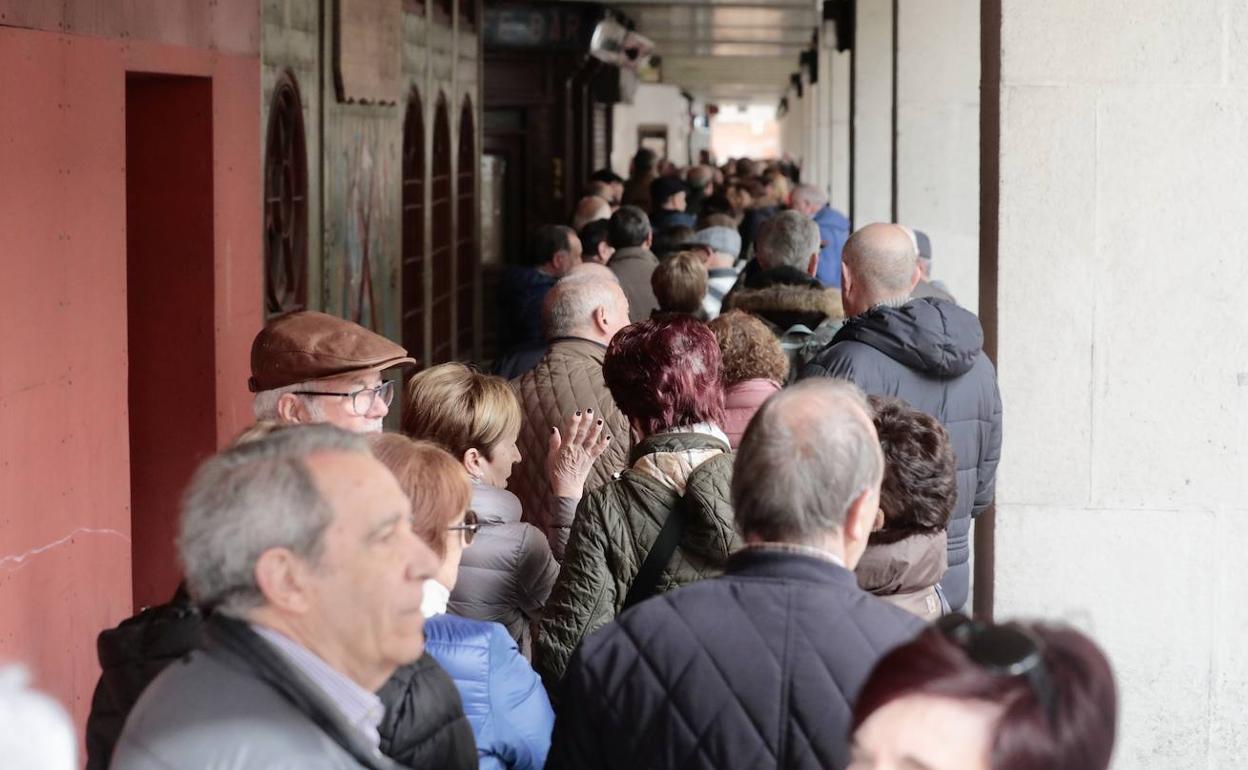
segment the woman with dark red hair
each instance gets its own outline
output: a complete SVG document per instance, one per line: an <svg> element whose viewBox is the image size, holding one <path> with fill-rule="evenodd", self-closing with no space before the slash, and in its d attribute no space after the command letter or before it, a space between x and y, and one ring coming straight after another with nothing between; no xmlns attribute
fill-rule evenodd
<svg viewBox="0 0 1248 770"><path fill-rule="evenodd" d="M630 467L582 499L573 524L563 566L542 618L535 664L551 684L561 678L570 656L583 637L606 623L626 607L650 596L722 572L728 554L739 546L730 498L733 459L728 439L720 427L724 417L720 351L714 334L702 323L686 316L638 323L617 332L605 356L602 375L615 403L628 419L637 440L630 456Z"/></svg>
<svg viewBox="0 0 1248 770"><path fill-rule="evenodd" d="M880 660L860 692L855 708L853 759L847 770L1107 770L1116 732L1117 695L1112 670L1103 653L1089 638L1071 628L1026 624L990 625L956 615L947 617Z"/></svg>

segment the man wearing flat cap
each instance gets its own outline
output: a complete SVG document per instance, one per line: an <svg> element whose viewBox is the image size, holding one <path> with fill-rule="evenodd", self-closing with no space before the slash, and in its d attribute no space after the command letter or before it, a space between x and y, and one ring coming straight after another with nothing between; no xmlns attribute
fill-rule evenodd
<svg viewBox="0 0 1248 770"><path fill-rule="evenodd" d="M299 311L272 319L257 336L252 346L249 388L254 394L253 410L257 420L269 420L284 424L328 423L355 433L381 432L383 419L393 398L394 385L380 376L385 369L415 362L403 347L355 323L321 312Z"/></svg>

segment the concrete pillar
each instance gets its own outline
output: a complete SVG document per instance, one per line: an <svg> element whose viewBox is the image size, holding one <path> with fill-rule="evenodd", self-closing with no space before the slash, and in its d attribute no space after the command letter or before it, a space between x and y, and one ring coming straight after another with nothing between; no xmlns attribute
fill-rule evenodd
<svg viewBox="0 0 1248 770"><path fill-rule="evenodd" d="M1087 629L1108 651L1117 672L1121 701L1117 769L1242 768L1248 753L1248 657L1242 650L1248 635L1248 472L1248 317L1243 308L1248 281L1248 46L1248 8L1240 3L1090 3L1085 0L984 0L984 194L985 314L993 318L1006 425L996 524L996 616L1047 616Z"/></svg>
<svg viewBox="0 0 1248 770"><path fill-rule="evenodd" d="M897 0L897 177L897 220L926 232L931 238L934 253L932 277L944 281L961 304L975 311L978 307L979 237L979 0Z"/></svg>
<svg viewBox="0 0 1248 770"><path fill-rule="evenodd" d="M851 218L855 228L876 221L892 222L893 102L892 86L893 70L893 5L891 0L857 0L854 45L854 72L852 153L853 157L853 210Z"/></svg>
<svg viewBox="0 0 1248 770"><path fill-rule="evenodd" d="M837 52L833 49L828 51L830 73L829 80L830 93L828 119L830 128L827 134L820 134L828 137L829 183L829 198L832 206L848 216L850 212L851 151L850 142L850 128L851 56L851 52Z"/></svg>

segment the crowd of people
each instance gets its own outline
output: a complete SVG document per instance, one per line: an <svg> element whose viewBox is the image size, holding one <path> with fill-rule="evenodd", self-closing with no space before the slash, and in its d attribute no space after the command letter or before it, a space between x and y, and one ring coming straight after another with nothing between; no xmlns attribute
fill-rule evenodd
<svg viewBox="0 0 1248 770"><path fill-rule="evenodd" d="M144 770L176 768L786 768L979 770L1106 770L1112 753L1118 702L1109 662L1093 642L1075 629L1044 623L992 623L968 618L971 522L992 503L1002 432L1001 399L978 319L930 277L931 239L898 223L874 223L854 229L817 188L797 183L793 169L749 160L679 169L641 150L628 179L596 173L568 221L536 228L529 265L508 272L498 307L503 351L489 372L459 362L417 370L402 346L350 322L310 310L274 318L254 340L250 371L257 423L199 468L183 499L177 547L186 578L174 598L100 634L101 673L87 727L89 769ZM383 432L385 417L398 407L397 431Z"/></svg>

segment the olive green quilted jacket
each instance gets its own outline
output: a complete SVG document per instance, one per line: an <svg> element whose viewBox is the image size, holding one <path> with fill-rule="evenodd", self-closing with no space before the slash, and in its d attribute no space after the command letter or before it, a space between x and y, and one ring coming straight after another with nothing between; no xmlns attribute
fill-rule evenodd
<svg viewBox="0 0 1248 770"><path fill-rule="evenodd" d="M619 614L630 587L671 510L678 505L685 505L686 525L679 547L658 582L659 593L723 572L728 555L742 545L735 531L730 493L733 457L726 441L703 433L672 432L646 438L633 449L630 469L582 499L573 524L562 569L541 620L534 663L550 687L561 678L572 652L584 637Z"/></svg>

